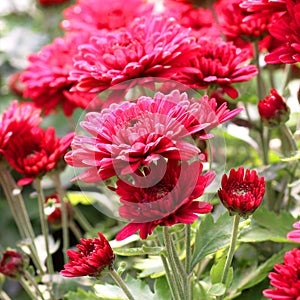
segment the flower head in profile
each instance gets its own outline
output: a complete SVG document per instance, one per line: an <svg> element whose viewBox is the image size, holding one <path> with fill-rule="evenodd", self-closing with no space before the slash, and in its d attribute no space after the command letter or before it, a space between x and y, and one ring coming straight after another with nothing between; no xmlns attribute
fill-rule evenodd
<svg viewBox="0 0 300 300"><path fill-rule="evenodd" d="M260 100L258 104L258 109L261 119L266 125L270 127L274 127L278 126L287 122L289 118L289 114L290 110L282 96L279 95L276 89L271 89L270 91L271 95L266 97L264 100Z"/></svg>
<svg viewBox="0 0 300 300"><path fill-rule="evenodd" d="M121 176L134 173L141 167L145 166L163 157L168 159L183 160L188 160L200 154L199 148L195 146L191 136L195 135L199 138L208 138L212 136L206 130L216 126L236 115L240 110L229 111L224 105L216 110L216 102L204 97L197 100L188 98L187 94L175 90L168 94L156 93L153 98L144 96L140 97L134 102L124 102L120 104L113 104L107 109L102 110L102 112L91 112L86 115L85 119L80 126L93 136L84 136L76 135L71 146L72 150L68 152L65 158L68 164L72 166L87 169L75 178L87 182L98 182L116 175Z"/></svg>
<svg viewBox="0 0 300 300"><path fill-rule="evenodd" d="M200 38L198 42L200 48L195 58L190 59L190 68L178 75L178 80L194 88L206 89L209 86L220 86L230 97L235 98L238 96L238 92L232 85L232 83L248 81L256 75L258 71L254 65L249 65L248 61L250 57L249 52L236 47L232 42L225 42L220 39L204 38Z"/></svg>
<svg viewBox="0 0 300 300"><path fill-rule="evenodd" d="M72 93L68 90L76 83L68 78L69 73L73 68L73 57L77 51L77 47L88 40L88 35L84 33L82 34L77 34L67 35L63 38L57 38L50 44L43 47L38 53L34 53L29 56L29 65L20 77L24 85L24 96L32 99L37 106L43 109L46 115L57 110L59 108L61 108L66 116L70 116L77 107L85 108L91 99L90 95L78 92Z"/></svg>
<svg viewBox="0 0 300 300"><path fill-rule="evenodd" d="M281 44L279 47L271 51L265 58L266 63L271 64L283 63L288 64L292 64L300 61L300 26L299 22L300 10L300 1L286 0L286 11L277 21L270 25L269 30L271 35L277 39Z"/></svg>
<svg viewBox="0 0 300 300"><path fill-rule="evenodd" d="M120 179L117 183L116 193L120 196L120 200L123 205L119 210L120 216L131 221L117 235L117 240L122 240L133 234L139 230L142 239L146 239L153 231L158 226L171 226L178 223L191 224L198 218L198 214L204 214L209 213L212 209L212 205L208 203L200 201L193 201L202 195L205 189L213 180L215 176L214 172L208 172L202 175L203 166L198 160L189 165L186 161L181 163L177 160L168 160L167 163L163 158L156 165L152 164L146 170L145 174L138 176L134 176L134 185Z"/></svg>
<svg viewBox="0 0 300 300"><path fill-rule="evenodd" d="M4 155L11 167L24 176L25 177L18 181L18 185L25 185L31 183L36 178L44 175L58 166L70 145L72 138L73 140L74 133L69 133L61 139L55 135L55 130L53 127L49 127L45 130L41 128L35 127L30 130L23 135L16 135L11 139L9 144L4 152Z"/></svg>
<svg viewBox="0 0 300 300"><path fill-rule="evenodd" d="M105 267L111 267L114 261L114 255L113 251L105 237L102 233L98 232L99 238L90 239L92 238L85 239L81 238L80 243L76 246L79 251L68 249L67 254L70 258L69 263L64 265L64 270L61 271L60 274L65 277L72 277L91 276L98 277Z"/></svg>
<svg viewBox="0 0 300 300"><path fill-rule="evenodd" d="M77 0L75 4L65 9L63 13L65 20L62 21L61 26L64 30L76 32L96 32L101 29L114 30L124 27L127 27L132 22L135 17L146 16L152 12L153 4L146 3L146 0L128 0L124 6L124 0L112 0L108 1L104 0Z"/></svg>
<svg viewBox="0 0 300 300"><path fill-rule="evenodd" d="M285 253L283 264L276 264L274 267L275 272L270 272L268 276L269 277L271 286L275 288L272 289L265 289L263 292L264 297L275 300L295 300L299 299L300 291L300 280L299 276L300 268L300 250L296 248L292 250Z"/></svg>
<svg viewBox="0 0 300 300"><path fill-rule="evenodd" d="M11 103L8 109L4 111L1 117L0 122L0 158L7 146L10 139L14 136L22 136L24 135L33 128L39 126L42 120L40 116L41 110L37 108L33 103L27 102L20 103L16 100Z"/></svg>
<svg viewBox="0 0 300 300"><path fill-rule="evenodd" d="M18 277L22 275L27 266L28 262L28 259L21 253L15 250L6 250L3 254L0 264L0 273L4 274L6 276L11 279L18 279Z"/></svg>
<svg viewBox="0 0 300 300"><path fill-rule="evenodd" d="M231 215L235 215L237 214L245 218L256 210L261 203L265 192L265 184L264 177L259 178L256 171L247 169L245 171L243 167L241 167L237 170L231 169L228 177L225 173L222 178L221 187L218 191L219 197L222 203L228 210Z"/></svg>
<svg viewBox="0 0 300 300"><path fill-rule="evenodd" d="M76 86L71 89L71 91L94 92L102 91L118 83L137 78L146 77L151 77L176 78L177 73L186 66L187 57L194 57L198 47L195 42L195 37L190 34L191 30L180 26L175 19L157 15L146 18L136 18L128 29L120 31L111 32L90 37L89 43L80 46L78 55L75 56L74 70L70 72L70 80L78 82Z"/></svg>
<svg viewBox="0 0 300 300"><path fill-rule="evenodd" d="M287 234L287 238L290 240L294 241L295 242L299 242L300 244L300 221L293 223L293 227L297 229L292 231L291 231Z"/></svg>

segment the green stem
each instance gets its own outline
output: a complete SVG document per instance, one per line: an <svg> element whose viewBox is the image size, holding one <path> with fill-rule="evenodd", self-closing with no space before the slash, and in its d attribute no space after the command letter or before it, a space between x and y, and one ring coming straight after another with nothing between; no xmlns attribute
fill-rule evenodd
<svg viewBox="0 0 300 300"><path fill-rule="evenodd" d="M186 230L185 242L186 252L186 256L185 267L187 276L186 277L186 289L187 299L191 299L191 291L190 278L191 274L190 270L191 254L191 225L187 223L185 228Z"/></svg>
<svg viewBox="0 0 300 300"><path fill-rule="evenodd" d="M167 253L167 257L169 264L171 268L172 273L175 280L176 286L177 286L180 298L180 299L184 299L184 295L183 282L180 272L180 269L176 263L176 258L175 260L174 254L172 248L172 244L169 232L167 226L164 226L163 229L163 233L164 241Z"/></svg>
<svg viewBox="0 0 300 300"><path fill-rule="evenodd" d="M128 298L130 300L134 300L134 298L130 291L129 290L127 286L121 277L114 269L115 268L111 268L109 271L110 275L123 291Z"/></svg>
<svg viewBox="0 0 300 300"><path fill-rule="evenodd" d="M7 294L5 291L1 290L0 293L0 299L5 300L11 300L11 299Z"/></svg>
<svg viewBox="0 0 300 300"><path fill-rule="evenodd" d="M43 295L38 286L38 285L35 280L28 271L26 271L24 272L24 276L28 281L29 282L30 282L35 289L37 293L40 297L42 300L46 300L45 299Z"/></svg>
<svg viewBox="0 0 300 300"><path fill-rule="evenodd" d="M79 228L78 227L73 221L70 221L69 226L71 230L75 236L78 241L81 239L82 235Z"/></svg>
<svg viewBox="0 0 300 300"><path fill-rule="evenodd" d="M258 73L256 77L257 90L257 94L258 100L260 100L264 99L265 95L263 80L262 76L261 75L261 70L259 60L259 50L258 41L256 41L253 43L254 51L254 55L255 53L254 60L255 64L258 70Z"/></svg>
<svg viewBox="0 0 300 300"><path fill-rule="evenodd" d="M235 250L235 248L237 240L239 224L240 220L240 216L239 215L235 215L234 217L234 221L232 231L232 233L230 245L223 272L221 279L221 282L225 284L226 284L228 274L232 261Z"/></svg>
<svg viewBox="0 0 300 300"><path fill-rule="evenodd" d="M281 87L279 93L281 95L283 94L288 84L290 77L292 69L292 64L286 64L285 67L284 75Z"/></svg>
<svg viewBox="0 0 300 300"><path fill-rule="evenodd" d="M28 281L26 280L24 279L26 278L20 277L19 281L22 286L28 295L29 295L30 299L37 299L36 295L34 293L29 285Z"/></svg>
<svg viewBox="0 0 300 300"><path fill-rule="evenodd" d="M283 137L282 138L282 142L288 141L287 142L288 148L290 152L295 152L299 149L298 148L297 144L289 127L285 124L284 124L278 128Z"/></svg>
<svg viewBox="0 0 300 300"><path fill-rule="evenodd" d="M79 224L83 229L83 230L87 232L91 232L93 229L93 228L85 217L80 210L80 209L75 206L73 207L75 214L75 218Z"/></svg>
<svg viewBox="0 0 300 300"><path fill-rule="evenodd" d="M45 197L41 186L41 179L37 178L36 180L35 178L35 183L38 197L39 215L40 216L41 230L45 240L45 245L47 256L47 266L49 274L54 274L54 271L52 259L50 252L49 245L49 238L47 224L46 216L44 210Z"/></svg>
<svg viewBox="0 0 300 300"><path fill-rule="evenodd" d="M62 230L63 240L63 249L62 249L64 257L64 263L66 264L68 261L67 251L69 248L69 234L68 221L67 208L65 204L64 197L65 193L62 187L60 177L58 172L54 172L53 176L52 177L57 191L60 199L61 215Z"/></svg>

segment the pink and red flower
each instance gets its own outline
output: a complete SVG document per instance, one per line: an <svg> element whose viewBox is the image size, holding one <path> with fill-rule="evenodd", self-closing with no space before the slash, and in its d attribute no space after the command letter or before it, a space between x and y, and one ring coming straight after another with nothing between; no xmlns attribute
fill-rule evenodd
<svg viewBox="0 0 300 300"><path fill-rule="evenodd" d="M117 31L91 37L89 43L80 46L79 54L75 58L74 70L70 72L69 80L78 82L76 88L72 88L71 91L77 90L84 92L98 92L106 89L118 83L132 79L143 77L161 77L170 79L175 78L177 73L186 66L187 58L193 58L198 48L194 37L190 35L190 29L181 27L174 18L169 18L161 16L152 16L147 18L136 18L128 30Z"/></svg>
<svg viewBox="0 0 300 300"><path fill-rule="evenodd" d="M285 123L289 118L289 114L290 110L282 96L279 95L276 89L271 89L270 91L271 95L266 97L264 100L260 100L258 104L258 110L262 121L267 125L271 127L275 127Z"/></svg>
<svg viewBox="0 0 300 300"><path fill-rule="evenodd" d="M270 272L268 276L270 280L270 284L276 289L264 289L263 294L266 298L276 300L295 300L299 299L300 291L300 280L299 276L300 270L300 250L296 248L291 251L286 252L284 259L284 264L276 264L274 267L275 272Z"/></svg>
<svg viewBox="0 0 300 300"><path fill-rule="evenodd" d="M229 211L230 215L234 215L237 214L245 218L256 210L261 203L265 192L265 184L264 177L259 178L255 170L250 171L248 168L245 172L243 167L241 167L237 170L231 169L228 177L225 173L222 178L221 187L218 192L219 197L222 203Z"/></svg>
<svg viewBox="0 0 300 300"><path fill-rule="evenodd" d="M91 276L98 277L101 273L105 267L111 267L114 261L114 254L108 242L102 233L98 232L99 238L80 239L80 243L76 246L79 251L71 250L71 249L67 251L67 254L70 258L69 263L64 265L64 270L61 271L60 274L65 277L72 277Z"/></svg>
<svg viewBox="0 0 300 300"><path fill-rule="evenodd" d="M37 53L31 54L29 58L30 64L22 74L21 79L24 84L24 96L32 99L38 107L42 107L46 115L54 111L60 106L66 116L70 116L77 107L85 108L95 95L91 95L84 93L77 92L73 93L69 92L70 88L77 82L68 79L69 73L73 68L73 57L77 51L77 47L88 40L89 35L85 34L76 34L68 35L63 38L56 38L53 43L44 47Z"/></svg>
<svg viewBox="0 0 300 300"><path fill-rule="evenodd" d="M293 227L297 229L298 230L294 230L288 233L287 236L288 239L293 241L295 242L299 242L300 244L300 221L293 223Z"/></svg>
<svg viewBox="0 0 300 300"><path fill-rule="evenodd" d="M299 22L300 14L300 1L286 0L286 13L281 16L279 20L271 25L270 24L269 30L271 35L281 42L281 46L275 49L265 57L265 61L269 64L275 64L279 63L292 64L300 61L300 26Z"/></svg>
<svg viewBox="0 0 300 300"><path fill-rule="evenodd" d="M170 159L183 160L188 160L200 154L200 150L194 145L192 140L186 140L194 134L203 139L212 136L204 130L214 127L236 115L241 110L228 111L225 104L216 110L216 102L205 97L196 101L192 99L188 99L187 94L175 90L169 94L156 93L153 98L141 96L136 102L126 102L119 104L114 104L100 113L96 112L88 113L80 126L93 136L75 136L71 146L73 151L68 152L65 158L68 164L78 168L86 167L86 171L75 178L87 182L96 182L107 179L116 175L124 175L134 173L137 169L163 157Z"/></svg>
<svg viewBox="0 0 300 300"><path fill-rule="evenodd" d="M258 72L257 68L253 65L248 64L249 57L249 52L236 47L232 42L225 42L220 39L206 38L200 38L198 44L200 47L196 57L190 59L189 63L191 68L187 68L178 76L178 80L194 88L206 89L209 86L220 86L230 97L235 98L238 96L238 92L232 85L232 83L248 81L254 77Z"/></svg>
<svg viewBox="0 0 300 300"><path fill-rule="evenodd" d="M25 185L31 183L36 178L44 175L55 168L61 160L70 145L72 138L73 140L74 133L70 133L61 139L55 136L55 130L53 127L49 127L45 130L41 128L34 127L23 135L14 135L4 152L5 157L9 163L16 171L26 176L18 181L18 185Z"/></svg>
<svg viewBox="0 0 300 300"><path fill-rule="evenodd" d="M125 239L139 230L142 239L146 239L158 225L163 226L171 226L178 223L191 224L198 218L197 214L202 214L209 213L212 209L212 205L208 203L194 200L201 196L206 188L213 180L215 176L214 172L208 172L201 176L203 166L198 160L190 164L183 162L181 163L176 160L168 160L168 163L162 158L155 167L154 163L147 169L144 175L134 177L135 181L133 185L119 179L117 183L116 193L120 196L120 200L123 205L119 210L120 216L132 221L117 234L116 240L121 240Z"/></svg>
<svg viewBox="0 0 300 300"><path fill-rule="evenodd" d="M35 107L33 103L26 102L20 103L16 100L11 103L11 104L7 110L3 112L2 116L0 120L0 154L3 154L8 144L9 139L15 136L22 136L24 135L33 128L39 126L42 120L40 116L41 110Z"/></svg>
<svg viewBox="0 0 300 300"><path fill-rule="evenodd" d="M0 273L4 274L6 276L11 279L18 279L18 277L22 275L27 266L26 267L27 263L25 256L21 253L17 251L13 250L6 250L3 254L2 259L0 263Z"/></svg>

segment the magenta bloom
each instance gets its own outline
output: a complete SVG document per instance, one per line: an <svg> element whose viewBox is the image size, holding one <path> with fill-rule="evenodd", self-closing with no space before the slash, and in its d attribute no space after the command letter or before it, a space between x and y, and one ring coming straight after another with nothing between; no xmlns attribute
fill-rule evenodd
<svg viewBox="0 0 300 300"><path fill-rule="evenodd" d="M232 83L248 81L256 75L258 71L256 67L248 64L249 57L249 52L236 47L232 42L225 42L220 39L206 38L200 38L198 42L200 48L196 57L190 60L190 68L183 72L177 79L193 88L207 89L206 88L211 85L219 85L230 97L235 98L238 96L237 90L231 86Z"/></svg>
<svg viewBox="0 0 300 300"><path fill-rule="evenodd" d="M85 239L81 238L80 243L76 246L79 251L72 250L68 250L67 253L70 258L69 263L64 265L64 270L61 271L60 274L65 277L70 277L93 276L98 277L103 269L112 265L114 261L114 254L108 242L105 237L102 233L98 232L99 238L90 239L92 238Z"/></svg>
<svg viewBox="0 0 300 300"><path fill-rule="evenodd" d="M297 229L292 231L287 234L287 238L293 241L298 242L300 243L300 221L299 221L295 223L294 222L293 227Z"/></svg>
<svg viewBox="0 0 300 300"><path fill-rule="evenodd" d="M146 16L152 12L153 4L146 3L146 0L127 0L125 5L124 0L112 0L108 1L104 0L77 0L75 5L70 6L64 10L63 14L66 19L60 24L64 30L79 32L96 32L101 29L113 30L128 26L132 22L135 17Z"/></svg>
<svg viewBox="0 0 300 300"><path fill-rule="evenodd" d="M72 88L72 91L76 90L80 91L97 92L104 90L118 83L128 80L143 77L153 77L176 78L176 73L186 66L187 58L193 57L198 47L195 42L195 38L190 35L190 30L186 28L181 27L174 18L168 18L161 16L153 16L146 18L136 18L130 28L126 30L111 32L105 34L92 37L88 44L81 45L79 53L75 58L75 70L71 71L69 79L73 81L78 81L76 88Z"/></svg>
<svg viewBox="0 0 300 300"><path fill-rule="evenodd" d="M262 121L267 125L271 127L275 127L285 123L289 118L289 114L290 110L282 96L279 95L276 89L271 89L270 91L271 95L266 97L264 100L260 100L258 104L258 110Z"/></svg>
<svg viewBox="0 0 300 300"><path fill-rule="evenodd" d="M265 57L265 61L269 64L283 63L288 64L292 64L300 61L300 26L299 22L300 14L300 1L286 0L286 13L282 15L280 19L273 23L269 28L270 34L282 43L279 47L275 49Z"/></svg>
<svg viewBox="0 0 300 300"><path fill-rule="evenodd" d="M0 154L3 154L3 152L6 148L8 144L10 138L16 135L21 136L26 135L26 132L31 130L34 127L38 127L42 120L40 116L41 110L35 107L34 103L26 102L20 103L16 100L11 103L8 109L4 111L0 120Z"/></svg>
<svg viewBox="0 0 300 300"><path fill-rule="evenodd" d="M107 179L116 175L122 175L134 173L139 167L144 166L163 157L178 160L188 160L200 154L200 150L188 138L195 134L201 138L209 138L211 135L205 131L235 116L240 110L229 112L225 105L216 110L216 102L205 97L197 101L188 98L185 93L180 94L178 90L166 95L157 92L153 98L147 97L141 97L135 102L126 102L119 104L112 104L109 109L104 109L101 113L95 112L86 114L85 121L80 125L93 136L75 136L71 146L73 151L68 152L65 158L68 164L78 168L86 167L85 171L76 178L86 182L96 182Z"/></svg>
<svg viewBox="0 0 300 300"><path fill-rule="evenodd" d="M77 54L77 47L82 43L88 41L88 35L83 33L75 35L69 35L64 38L56 38L53 43L44 47L37 53L31 54L29 58L30 64L22 74L21 79L24 84L24 96L32 99L38 107L42 107L46 115L54 111L60 106L66 116L70 116L76 108L80 107L85 108L91 99L90 95L86 95L78 92L74 93L69 92L70 88L76 83L69 79L69 73L73 68L73 57L76 52Z"/></svg>
<svg viewBox="0 0 300 300"><path fill-rule="evenodd" d="M202 214L209 213L212 209L212 205L208 203L194 200L201 196L206 188L213 180L215 176L214 172L209 172L201 176L202 164L198 161L189 164L185 162L181 164L176 160L168 160L168 162L162 159L158 162L157 166L152 165L147 171L145 176L135 176L135 181L133 185L120 180L117 183L116 193L120 196L120 201L124 205L120 207L119 212L121 217L131 220L118 234L116 240L123 240L139 230L141 238L145 239L152 233L156 226L171 226L178 223L191 224L198 218L197 214Z"/></svg>
<svg viewBox="0 0 300 300"><path fill-rule="evenodd" d="M24 271L28 262L27 261L27 260L23 254L17 251L13 250L8 250L3 253L3 255L0 264L0 273L4 274L6 276L11 279L16 279L23 274Z"/></svg>
<svg viewBox="0 0 300 300"><path fill-rule="evenodd" d="M221 187L218 191L219 198L224 206L228 209L230 214L233 215L237 214L245 218L256 210L261 203L265 192L265 184L264 177L259 178L256 171L247 169L245 173L244 168L241 167L237 170L231 169L228 177L225 173L222 178Z"/></svg>
<svg viewBox="0 0 300 300"><path fill-rule="evenodd" d="M286 252L284 259L284 264L277 264L274 266L275 272L270 272L268 276L270 280L270 284L276 289L267 289L263 291L263 294L266 298L276 300L298 300L300 293L300 280L299 276L300 268L300 250L296 248L291 251Z"/></svg>
<svg viewBox="0 0 300 300"><path fill-rule="evenodd" d="M55 136L55 130L53 127L49 127L45 130L41 128L35 127L25 133L22 137L20 135L12 137L9 144L4 152L5 157L11 166L13 168L22 175L26 176L18 181L18 185L26 185L32 182L36 178L44 175L56 167L65 154L69 146L74 135L74 133L70 133L61 139Z"/></svg>

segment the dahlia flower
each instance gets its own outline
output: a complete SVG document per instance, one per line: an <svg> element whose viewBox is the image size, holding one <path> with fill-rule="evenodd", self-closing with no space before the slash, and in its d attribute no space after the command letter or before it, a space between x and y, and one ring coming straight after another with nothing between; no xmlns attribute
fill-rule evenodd
<svg viewBox="0 0 300 300"><path fill-rule="evenodd" d="M296 242L300 242L300 221L293 223L293 227L297 229L298 230L294 230L288 233L287 236L288 239Z"/></svg>
<svg viewBox="0 0 300 300"><path fill-rule="evenodd" d="M71 91L77 90L84 92L98 92L106 89L118 83L128 80L143 77L162 77L170 79L175 78L177 73L186 66L187 57L194 57L198 47L195 42L195 38L190 35L190 29L181 27L174 18L169 18L161 16L153 16L146 18L136 18L130 28L126 30L111 32L104 35L92 36L88 44L80 45L78 54L75 58L74 70L70 72L69 80L78 82L76 88L72 88Z"/></svg>
<svg viewBox="0 0 300 300"><path fill-rule="evenodd" d="M274 267L275 272L270 272L268 276L270 280L270 284L276 289L265 289L263 292L264 297L275 300L298 300L300 293L300 281L299 277L300 267L300 250L296 248L292 250L285 253L284 260L284 264L276 264Z"/></svg>
<svg viewBox="0 0 300 300"><path fill-rule="evenodd" d="M37 126L41 123L42 119L40 116L41 110L35 107L34 103L24 102L19 104L17 100L16 100L11 103L8 109L4 111L0 120L0 154L3 154L3 152L6 148L8 144L10 138L16 135L20 136L24 135L33 128Z"/></svg>
<svg viewBox="0 0 300 300"><path fill-rule="evenodd" d="M27 260L23 254L15 250L6 250L3 254L0 264L0 273L4 274L6 276L11 279L16 279L20 276L21 276L25 269L27 264Z"/></svg>
<svg viewBox="0 0 300 300"><path fill-rule="evenodd" d="M253 78L258 72L257 68L253 65L248 65L249 56L249 52L236 47L232 42L225 42L219 39L206 38L202 38L197 42L200 47L196 57L190 59L189 63L190 67L185 70L176 78L181 82L195 88L205 89L208 87L217 85L221 87L230 97L235 98L238 96L238 91L230 84L237 82L244 82Z"/></svg>
<svg viewBox="0 0 300 300"><path fill-rule="evenodd" d="M44 175L56 167L64 155L72 140L74 133L70 133L61 139L55 136L55 130L53 127L49 127L45 130L41 128L35 127L28 131L22 137L19 135L10 139L10 143L4 151L4 155L8 162L16 171L26 176L18 181L18 185L25 185L31 183L36 178Z"/></svg>
<svg viewBox="0 0 300 300"><path fill-rule="evenodd" d="M275 49L265 56L266 63L270 64L283 63L288 64L292 64L300 61L300 26L299 22L300 14L300 0L292 1L294 0L286 0L286 13L281 16L277 21L270 25L269 30L271 35L281 42L281 46Z"/></svg>
<svg viewBox="0 0 300 300"><path fill-rule="evenodd" d="M112 0L108 1L104 0L77 0L75 4L65 9L63 13L65 20L62 21L61 26L64 30L80 32L95 32L101 29L115 30L119 28L128 26L132 21L136 17L149 15L153 9L153 4L146 3L146 0L128 0L124 6L124 0Z"/></svg>
<svg viewBox="0 0 300 300"><path fill-rule="evenodd" d="M272 89L270 90L271 96L266 96L264 100L260 100L258 104L258 109L261 119L267 126L274 127L278 126L285 123L289 118L289 114L290 110L282 96L279 95L276 89Z"/></svg>
<svg viewBox="0 0 300 300"><path fill-rule="evenodd" d="M71 249L67 251L67 254L70 258L69 263L64 265L64 270L61 271L60 274L65 277L72 277L91 276L98 277L105 267L109 267L113 264L114 260L114 254L108 242L102 233L98 232L99 238L90 239L92 238L85 239L81 238L80 243L76 246L79 251L71 250Z"/></svg>
<svg viewBox="0 0 300 300"><path fill-rule="evenodd" d="M167 95L157 92L153 98L141 96L136 102L126 102L119 104L113 104L108 108L99 113L95 112L88 113L80 125L93 136L75 136L71 146L72 150L65 156L67 163L75 167L84 167L88 169L75 178L87 182L96 182L107 179L116 175L124 175L134 173L137 169L163 157L170 159L188 160L200 154L200 150L186 139L195 134L201 138L208 138L212 136L204 130L214 127L236 115L241 110L228 111L225 105L216 110L216 102L205 97L196 101L192 99L188 99L187 94L175 90Z"/></svg>
<svg viewBox="0 0 300 300"><path fill-rule="evenodd" d="M133 185L121 180L117 181L116 193L120 196L120 200L123 205L119 210L120 217L131 220L116 236L116 240L122 240L140 230L140 237L145 240L153 231L156 226L171 226L178 223L191 224L198 218L197 214L202 214L209 213L212 209L212 205L208 203L194 200L202 195L206 187L211 183L215 176L214 172L208 172L202 176L202 165L198 160L189 165L185 162L180 163L176 160L168 160L168 162L162 159L158 162L157 166L151 165L146 171L151 173L147 176L135 176L135 181ZM145 187L145 178L147 184Z"/></svg>
<svg viewBox="0 0 300 300"><path fill-rule="evenodd" d="M264 195L265 189L265 184L264 177L259 178L255 170L250 171L248 168L245 172L241 166L238 170L231 169L228 177L225 173L222 178L221 187L218 191L219 197L222 203L229 211L230 215L234 215L237 214L245 218L256 210L261 203Z"/></svg>
<svg viewBox="0 0 300 300"><path fill-rule="evenodd" d="M20 78L24 85L24 96L32 99L37 106L43 108L46 115L54 111L57 107L61 106L65 115L70 116L77 107L85 108L91 99L90 95L86 95L78 92L74 93L69 92L70 88L76 83L68 78L69 74L73 67L73 56L77 51L78 46L88 40L88 34L74 34L72 35L68 35L64 38L56 38L53 43L42 48L38 53L34 53L29 56L29 65L23 73Z"/></svg>

